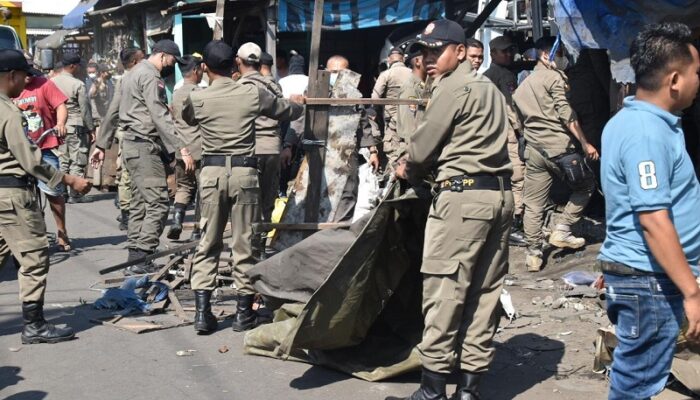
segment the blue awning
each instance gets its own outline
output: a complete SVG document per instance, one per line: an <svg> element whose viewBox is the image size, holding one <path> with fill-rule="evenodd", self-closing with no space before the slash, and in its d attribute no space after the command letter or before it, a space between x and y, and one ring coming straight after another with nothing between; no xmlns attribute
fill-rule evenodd
<svg viewBox="0 0 700 400"><path fill-rule="evenodd" d="M63 29L76 29L84 27L84 13L91 11L98 0L81 0L74 9L64 16L62 21Z"/></svg>

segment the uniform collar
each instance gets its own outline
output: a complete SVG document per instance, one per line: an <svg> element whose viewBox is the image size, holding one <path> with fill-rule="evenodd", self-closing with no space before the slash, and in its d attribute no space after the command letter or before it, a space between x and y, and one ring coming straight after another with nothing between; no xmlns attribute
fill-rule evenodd
<svg viewBox="0 0 700 400"><path fill-rule="evenodd" d="M62 75L70 77L74 77L73 75L64 70L63 69L60 73L60 75Z"/></svg>
<svg viewBox="0 0 700 400"><path fill-rule="evenodd" d="M257 71L253 70L245 73L241 75L242 78L245 77L253 76L258 75L263 76Z"/></svg>
<svg viewBox="0 0 700 400"><path fill-rule="evenodd" d="M396 61L390 65L388 69L390 69L398 67L402 65L405 67L405 64L400 61Z"/></svg>
<svg viewBox="0 0 700 400"><path fill-rule="evenodd" d="M625 108L636 110L641 110L649 112L657 116L666 122L671 128L678 128L681 124L681 117L663 109L649 102L641 100L637 100L634 96L629 96L624 99L623 104Z"/></svg>
<svg viewBox="0 0 700 400"><path fill-rule="evenodd" d="M0 93L0 101L8 102L12 102L10 98L6 94L2 93Z"/></svg>
<svg viewBox="0 0 700 400"><path fill-rule="evenodd" d="M160 77L160 73L153 63L152 63L146 59L145 61L144 59L141 63L146 65L146 69L147 68L154 72Z"/></svg>
<svg viewBox="0 0 700 400"><path fill-rule="evenodd" d="M543 70L547 70L551 69L547 67L541 62L537 62L537 63L534 68L534 70L538 70L536 71Z"/></svg>
<svg viewBox="0 0 700 400"><path fill-rule="evenodd" d="M213 87L216 86L229 84L235 82L229 77L219 77L209 84L209 87Z"/></svg>

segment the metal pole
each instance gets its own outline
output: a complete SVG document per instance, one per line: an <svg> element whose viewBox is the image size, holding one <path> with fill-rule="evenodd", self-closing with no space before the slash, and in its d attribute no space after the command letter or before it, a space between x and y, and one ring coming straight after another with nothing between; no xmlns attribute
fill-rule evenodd
<svg viewBox="0 0 700 400"><path fill-rule="evenodd" d="M278 13L277 8L277 1L272 1L266 11L266 49L267 53L271 55L273 59L273 64L272 71L274 77L277 73L276 60L276 56L277 22L278 24L277 17Z"/></svg>
<svg viewBox="0 0 700 400"><path fill-rule="evenodd" d="M533 38L535 41L543 36L543 28L542 24L543 16L541 2L540 0L532 0L531 6L532 20L533 34Z"/></svg>

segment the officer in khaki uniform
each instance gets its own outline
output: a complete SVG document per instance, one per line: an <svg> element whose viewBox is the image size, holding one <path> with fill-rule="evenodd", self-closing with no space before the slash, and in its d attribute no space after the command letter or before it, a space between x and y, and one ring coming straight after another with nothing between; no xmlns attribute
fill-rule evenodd
<svg viewBox="0 0 700 400"><path fill-rule="evenodd" d="M158 246L168 213L169 201L166 178L166 166L175 158L171 155L179 149L187 172L194 171L194 161L185 144L175 133L175 128L167 103L165 84L161 76L172 75L175 63L181 61L179 48L172 40L161 40L155 44L150 57L137 65L121 80L121 95L119 107L119 121L124 130L122 145L122 155L132 182L132 196L128 226L128 261L139 259L154 253ZM137 264L127 268L126 273L147 273L152 269L150 265Z"/></svg>
<svg viewBox="0 0 700 400"><path fill-rule="evenodd" d="M420 125L411 138L406 163L398 168L396 175L416 185L430 172L436 175L435 194L427 221L421 271L423 275L423 310L425 325L422 341L418 347L423 367L421 386L408 400L446 400L446 380L456 368L459 373L457 392L453 398L477 400L480 376L487 371L494 352L492 341L497 327L499 304L503 281L508 268L508 238L514 207L510 181L512 170L507 151L507 106L504 98L489 80L473 71L466 57L464 29L455 21L439 20L429 24L413 46L420 46L428 74L439 77Z"/></svg>
<svg viewBox="0 0 700 400"><path fill-rule="evenodd" d="M399 151L399 158L405 153L410 137L416 130L423 116L425 109L425 105L399 105L397 113L397 136L401 139L401 145ZM410 78L402 87L399 95L399 99L427 99L429 96L427 85L427 73L423 64L421 55L418 53L413 55L408 59L412 66L412 74Z"/></svg>
<svg viewBox="0 0 700 400"><path fill-rule="evenodd" d="M513 174L511 181L515 203L513 228L509 238L512 245L525 246L522 230L523 220L523 197L525 170L525 165L518 155L518 137L521 127L517 115L512 106L512 97L517 87L517 76L507 68L512 64L515 52L515 46L508 37L500 36L490 41L489 45L492 62L484 75L496 85L505 97L508 108L508 147L509 157L513 166Z"/></svg>
<svg viewBox="0 0 700 400"><path fill-rule="evenodd" d="M411 78L413 74L411 69L406 66L404 62L404 54L400 48L396 47L391 49L390 53L387 59L388 69L380 74L374 86L372 94L372 98L398 99L402 88ZM384 126L383 145L383 152L387 155L389 166L396 162L405 148L405 142L397 133L398 106L394 105L388 105L383 107Z"/></svg>
<svg viewBox="0 0 700 400"><path fill-rule="evenodd" d="M557 163L562 157L579 153L574 140L579 142L586 156L594 160L598 159L598 152L587 140L577 121L577 117L566 97L567 86L565 74L550 61L549 55L554 43L554 38L548 37L539 39L536 44L539 60L533 72L522 83L513 96L514 104L523 122L526 145L525 153L526 165L524 200L525 207L524 216L525 238L528 246L526 262L529 271L536 272L540 270L543 263L542 245L543 241L543 216L554 176L564 178L568 176ZM555 227L550 236L549 243L556 247L576 249L585 246L585 240L571 235L570 227L580 219L595 187L592 177L588 174L573 182L567 177L566 181L573 191L562 215L555 221ZM583 158L575 162L580 168Z"/></svg>
<svg viewBox="0 0 700 400"><path fill-rule="evenodd" d="M260 115L255 121L255 130L256 148L255 153L258 158L258 167L260 174L261 202L261 210L263 221L270 222L275 200L279 191L280 156L281 146L281 138L279 122L275 119ZM254 43L249 42L242 45L237 52L236 62L242 75L238 83L253 85L261 90L265 90L277 98L283 98L281 87L270 77L263 76L259 71L262 52L259 46Z"/></svg>
<svg viewBox="0 0 700 400"><path fill-rule="evenodd" d="M143 50L136 48L125 48L120 51L120 60L125 70L121 79L116 82L113 96L107 111L104 117L96 138L95 147L90 160L93 168L97 169L101 167L104 159L104 152L112 146L112 142L115 137L119 140L119 157L118 164L120 171L118 187L118 197L120 212L120 216L118 220L120 222L119 229L124 230L128 229L129 212L131 199L131 180L128 171L125 167L122 158L122 147L124 130L119 124L119 108L121 100L121 83L128 74L131 69L142 61L144 57Z"/></svg>
<svg viewBox="0 0 700 400"><path fill-rule="evenodd" d="M61 167L62 172L78 176L85 176L85 169L87 164L89 147L95 132L95 128L90 103L86 91L85 84L74 76L80 69L81 57L74 53L65 53L63 59L63 68L60 74L51 79L54 83L68 99L66 106L68 111L67 130L63 145L59 146ZM80 202L81 198L77 193L69 190L69 203L75 203Z"/></svg>
<svg viewBox="0 0 700 400"><path fill-rule="evenodd" d="M200 175L201 219L202 238L195 254L191 280L196 302L195 331L199 333L209 333L217 329L217 321L211 312L210 301L211 293L216 287L216 277L220 254L223 248L223 233L227 223L231 222L234 284L237 290L237 310L233 323L233 331L244 331L256 326L257 314L252 308L255 290L245 274L254 264L252 244L253 236L252 224L260 221L259 195L260 191L255 152L255 121L261 115L280 120L289 121L297 118L303 113L303 106L291 103L253 85L237 83L230 78L233 65L234 53L232 48L221 40L208 43L204 52L204 69L209 78L210 86L203 90L191 92L182 113L183 118L189 125L199 125L202 139L202 170Z"/></svg>
<svg viewBox="0 0 700 400"><path fill-rule="evenodd" d="M43 216L37 201L33 178L39 179L52 188L62 182L81 194L90 190L91 184L83 178L65 174L42 162L41 152L25 135L26 121L23 121L21 112L10 99L19 96L24 88L26 75L42 76L41 72L30 67L21 51L3 48L0 52L0 267L4 266L11 253L19 264L18 277L24 324L21 339L23 344L42 343L55 343L72 339L74 334L71 328L58 328L44 319L43 312L44 297L49 266L48 240Z"/></svg>
<svg viewBox="0 0 700 400"><path fill-rule="evenodd" d="M173 224L170 228L167 235L168 239L179 239L182 229L186 209L197 193L197 185L201 168L201 132L198 126L191 126L182 119L182 110L191 92L202 89L199 86L203 76L202 63L201 58L190 55L185 55L180 65L180 69L184 79L184 84L173 93L172 103L173 117L177 134L181 137L195 162L195 171L188 173L185 169L185 165L180 155L176 152L176 175L177 187L175 195L173 218ZM200 231L197 224L192 233L192 238L197 240L200 236ZM197 211L195 218L199 216Z"/></svg>

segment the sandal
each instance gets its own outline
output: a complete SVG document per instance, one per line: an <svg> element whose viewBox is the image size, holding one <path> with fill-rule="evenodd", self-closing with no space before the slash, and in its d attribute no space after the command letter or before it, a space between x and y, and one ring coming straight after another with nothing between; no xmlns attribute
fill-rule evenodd
<svg viewBox="0 0 700 400"><path fill-rule="evenodd" d="M62 252L67 252L71 251L71 244L69 239L66 233L61 231L57 231L56 239L57 251Z"/></svg>

